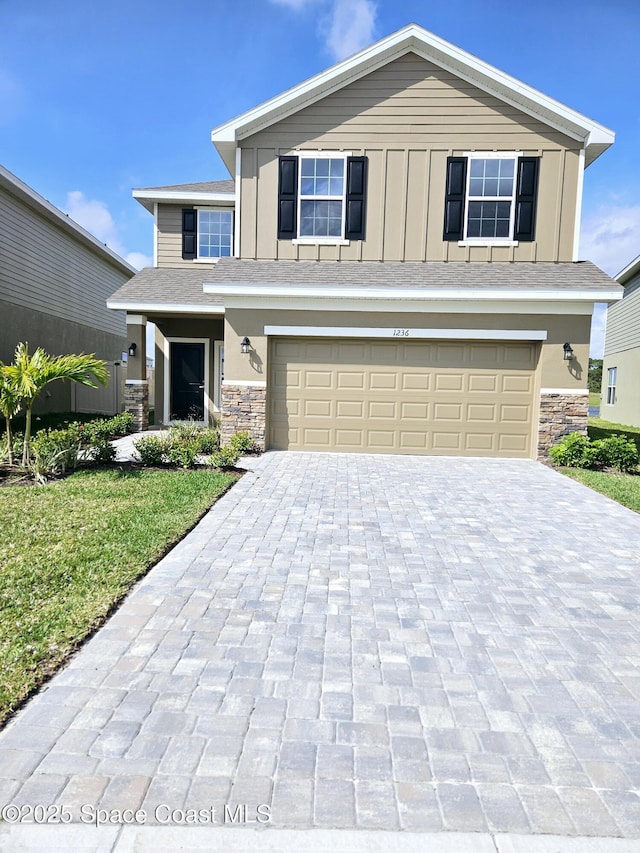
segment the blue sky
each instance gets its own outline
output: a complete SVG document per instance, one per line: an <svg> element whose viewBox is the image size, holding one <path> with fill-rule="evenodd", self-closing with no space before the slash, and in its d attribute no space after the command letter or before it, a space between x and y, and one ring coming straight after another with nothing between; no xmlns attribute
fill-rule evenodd
<svg viewBox="0 0 640 853"><path fill-rule="evenodd" d="M541 0L528 5L499 0L458 0L454 3L417 0L193 0L188 5L168 0L112 0L100 4L83 0L0 0L0 163L139 267L151 263L152 218L131 196L131 188L229 177L209 139L211 129L408 23L416 23L616 131L617 143L586 171L581 253L613 275L640 252L640 168L637 152L640 139L640 50L640 3L636 0ZM592 352L599 355L603 312L597 311Z"/></svg>

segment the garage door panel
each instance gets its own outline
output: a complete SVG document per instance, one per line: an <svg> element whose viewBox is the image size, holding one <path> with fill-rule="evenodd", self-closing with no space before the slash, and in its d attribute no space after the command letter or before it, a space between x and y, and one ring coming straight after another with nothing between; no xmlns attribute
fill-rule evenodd
<svg viewBox="0 0 640 853"><path fill-rule="evenodd" d="M365 375L362 371L346 371L338 370L336 373L337 381L335 386L339 389L360 390L364 389L366 384Z"/></svg>
<svg viewBox="0 0 640 853"><path fill-rule="evenodd" d="M527 395L531 393L533 385L533 377L527 375L507 374L502 377L502 389L503 393L523 394Z"/></svg>
<svg viewBox="0 0 640 853"><path fill-rule="evenodd" d="M332 404L330 400L316 400L311 399L303 401L303 409L305 417L332 417Z"/></svg>
<svg viewBox="0 0 640 853"><path fill-rule="evenodd" d="M333 387L334 374L331 370L323 371L316 371L308 370L304 372L304 377L305 383L304 388L315 389L329 389ZM288 385L288 388L300 388L300 386L296 384L297 385Z"/></svg>
<svg viewBox="0 0 640 853"><path fill-rule="evenodd" d="M430 391L432 377L429 373L425 372L421 374L417 373L409 373L403 372L400 377L400 386L401 390L409 392L416 391Z"/></svg>
<svg viewBox="0 0 640 853"><path fill-rule="evenodd" d="M437 373L435 376L435 391L462 391L464 383L464 377L462 373L449 373L445 374Z"/></svg>
<svg viewBox="0 0 640 853"><path fill-rule="evenodd" d="M407 420L416 419L424 422L429 416L429 404L425 402L405 402L401 402L400 415L403 421Z"/></svg>
<svg viewBox="0 0 640 853"><path fill-rule="evenodd" d="M397 417L397 405L395 402L387 401L370 401L368 405L368 416L371 418L393 419Z"/></svg>
<svg viewBox="0 0 640 853"><path fill-rule="evenodd" d="M274 340L270 353L269 400L269 446L276 448L369 452L503 456L531 456L537 349L526 343L468 342L460 343L409 341L360 340L352 342L304 340L292 341Z"/></svg>
<svg viewBox="0 0 640 853"><path fill-rule="evenodd" d="M360 419L364 417L365 403L364 401L358 401L336 400L336 416L338 419L345 418L351 418Z"/></svg>

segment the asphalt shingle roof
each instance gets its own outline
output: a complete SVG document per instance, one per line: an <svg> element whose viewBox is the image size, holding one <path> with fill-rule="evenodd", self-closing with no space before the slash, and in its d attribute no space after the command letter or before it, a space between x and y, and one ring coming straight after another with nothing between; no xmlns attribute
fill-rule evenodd
<svg viewBox="0 0 640 853"><path fill-rule="evenodd" d="M223 296L202 293L203 284L246 284L253 287L280 285L335 287L338 294L340 287L378 288L387 287L399 289L397 299L402 299L402 288L424 289L427 297L429 289L454 288L511 290L515 289L540 290L555 290L580 291L623 290L616 282L591 262L563 263L478 263L410 262L263 261L222 258L215 265L198 268L146 268L123 285L111 298L118 301L210 305L223 305Z"/></svg>
<svg viewBox="0 0 640 853"><path fill-rule="evenodd" d="M221 180L219 181L213 181L151 187L139 188L137 192L152 191L182 192L223 193L233 194L235 191L235 184L233 180Z"/></svg>

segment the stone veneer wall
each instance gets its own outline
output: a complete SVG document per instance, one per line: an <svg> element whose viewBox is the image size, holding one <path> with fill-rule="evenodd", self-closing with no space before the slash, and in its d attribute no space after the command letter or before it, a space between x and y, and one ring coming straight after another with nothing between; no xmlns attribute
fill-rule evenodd
<svg viewBox="0 0 640 853"><path fill-rule="evenodd" d="M538 440L538 456L543 458L547 455L549 448L559 442L563 436L573 432L581 432L586 434L588 411L588 393L580 394L541 393Z"/></svg>
<svg viewBox="0 0 640 853"><path fill-rule="evenodd" d="M248 431L257 445L261 450L265 450L266 408L266 386L256 386L235 385L223 383L221 390L221 444L227 444L234 433L240 431Z"/></svg>
<svg viewBox="0 0 640 853"><path fill-rule="evenodd" d="M142 384L131 384L125 383L124 396L124 403L125 411L133 414L134 428L137 431L142 431L148 429L149 401L149 393L148 384L145 380Z"/></svg>

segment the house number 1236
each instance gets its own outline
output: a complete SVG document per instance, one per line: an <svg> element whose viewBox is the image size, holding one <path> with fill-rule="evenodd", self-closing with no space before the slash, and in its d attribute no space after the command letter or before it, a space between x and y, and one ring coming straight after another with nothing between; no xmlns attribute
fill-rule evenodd
<svg viewBox="0 0 640 853"><path fill-rule="evenodd" d="M394 329L393 332L393 336L396 337L408 337L409 335L409 329Z"/></svg>

